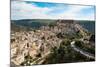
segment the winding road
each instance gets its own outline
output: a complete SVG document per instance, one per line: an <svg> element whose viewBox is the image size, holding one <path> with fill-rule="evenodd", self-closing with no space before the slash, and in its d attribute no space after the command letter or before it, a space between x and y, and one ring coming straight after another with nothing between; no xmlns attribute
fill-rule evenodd
<svg viewBox="0 0 100 67"><path fill-rule="evenodd" d="M95 56L92 54L82 50L82 49L77 48L75 45L75 41L72 41L71 43L71 47L76 51L85 56L92 59L95 59Z"/></svg>

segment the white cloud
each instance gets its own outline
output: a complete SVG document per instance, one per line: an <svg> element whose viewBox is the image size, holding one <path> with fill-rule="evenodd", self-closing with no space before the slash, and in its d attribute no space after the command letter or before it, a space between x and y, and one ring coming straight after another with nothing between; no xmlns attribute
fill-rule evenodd
<svg viewBox="0 0 100 67"><path fill-rule="evenodd" d="M27 2L19 1L13 1L11 4L11 19L70 19L85 20L94 20L94 14L90 14L89 16L85 15L83 17L80 13L81 10L84 9L89 8L89 6L77 6L73 5L75 6L70 5L68 6L69 8L64 10L64 12L52 15L53 14L49 14L49 12L53 11L53 10L65 8L63 7L65 6L61 7L56 7L56 6L51 8L47 7L42 8L44 7L39 7L34 4L34 5L26 3Z"/></svg>
<svg viewBox="0 0 100 67"><path fill-rule="evenodd" d="M15 1L11 3L11 19L31 19L39 17L37 18L41 17L39 18L44 17L48 17L44 14L47 12L51 10L52 9L46 8L40 8L34 5L25 3L26 2L20 2L22 1L18 2L20 1Z"/></svg>
<svg viewBox="0 0 100 67"><path fill-rule="evenodd" d="M94 14L95 15L93 12L92 15L90 12L87 16L87 14L83 15L80 13L83 9L87 9L88 7L88 9L92 7L89 6L68 6L71 7L67 10L65 10L65 12L59 15L60 18L64 18L64 19L68 18L69 19L82 20L95 20Z"/></svg>

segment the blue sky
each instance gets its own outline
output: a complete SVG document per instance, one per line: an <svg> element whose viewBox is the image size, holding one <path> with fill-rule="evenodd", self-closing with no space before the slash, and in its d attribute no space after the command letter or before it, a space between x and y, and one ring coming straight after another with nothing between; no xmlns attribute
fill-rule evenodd
<svg viewBox="0 0 100 67"><path fill-rule="evenodd" d="M12 1L11 4L11 18L12 20L25 19L68 19L83 20L95 20L95 6L91 6L77 5L73 5L58 3L54 3L40 2L26 1Z"/></svg>

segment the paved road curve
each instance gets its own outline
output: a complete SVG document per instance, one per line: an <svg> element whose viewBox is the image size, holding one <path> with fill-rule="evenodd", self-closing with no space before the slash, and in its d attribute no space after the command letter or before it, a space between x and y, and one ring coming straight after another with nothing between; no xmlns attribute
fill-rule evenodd
<svg viewBox="0 0 100 67"><path fill-rule="evenodd" d="M78 48L74 45L75 43L75 41L72 41L71 43L71 47L76 51L85 56L92 59L95 59L94 55L85 51L82 50Z"/></svg>

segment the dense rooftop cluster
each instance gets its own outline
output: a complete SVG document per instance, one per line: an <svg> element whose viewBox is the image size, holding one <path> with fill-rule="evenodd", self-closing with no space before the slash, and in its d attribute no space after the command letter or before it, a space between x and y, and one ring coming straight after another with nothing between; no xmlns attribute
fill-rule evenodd
<svg viewBox="0 0 100 67"><path fill-rule="evenodd" d="M23 32L17 32L11 35L12 36L11 39L11 56L12 60L11 61L18 65L22 63L22 62L26 60L23 58L29 54L32 58L36 58L38 54L42 55L40 57L42 56L49 51L50 51L50 49L56 46L57 47L59 47L61 40L62 39L57 38L55 34L56 33L53 33L50 31L37 30L34 32L35 31Z"/></svg>

